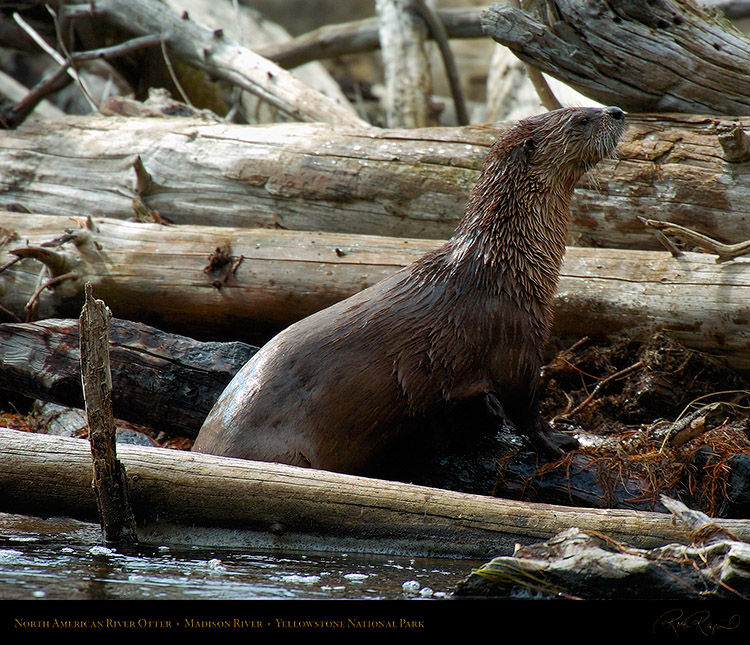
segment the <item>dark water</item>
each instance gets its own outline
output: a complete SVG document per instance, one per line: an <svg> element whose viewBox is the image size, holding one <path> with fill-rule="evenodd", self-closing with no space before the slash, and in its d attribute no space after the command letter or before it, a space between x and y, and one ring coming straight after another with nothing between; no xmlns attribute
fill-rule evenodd
<svg viewBox="0 0 750 645"><path fill-rule="evenodd" d="M478 562L337 553L249 553L236 550L212 550L184 547L143 547L130 551L114 550L103 546L98 526L69 520L45 520L0 514L0 599L26 600L31 599L99 600L112 599L168 600L311 599L376 599L445 598L461 578L465 577Z"/></svg>

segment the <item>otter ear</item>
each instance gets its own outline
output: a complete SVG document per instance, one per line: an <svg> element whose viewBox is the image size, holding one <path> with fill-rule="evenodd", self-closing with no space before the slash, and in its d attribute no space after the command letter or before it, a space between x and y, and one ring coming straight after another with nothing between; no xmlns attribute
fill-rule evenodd
<svg viewBox="0 0 750 645"><path fill-rule="evenodd" d="M531 156L536 146L535 142L532 138L528 138L519 145L515 147L510 156L509 160L511 164L521 167L525 167L528 163Z"/></svg>

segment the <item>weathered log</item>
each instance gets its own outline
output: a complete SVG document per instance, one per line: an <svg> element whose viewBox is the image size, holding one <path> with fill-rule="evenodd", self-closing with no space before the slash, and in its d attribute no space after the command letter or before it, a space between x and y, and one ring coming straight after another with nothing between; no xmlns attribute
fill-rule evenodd
<svg viewBox="0 0 750 645"><path fill-rule="evenodd" d="M703 8L690 0L665 0L649 3L615 0L605 3L563 0L556 2L552 11L541 10L541 15L532 15L505 3L492 4L483 17L483 27L486 33L498 42L509 47L523 60L567 83L582 93L604 104L615 104L629 111L675 112L744 115L750 113L750 80L746 72L750 65L750 41L720 14Z"/></svg>
<svg viewBox="0 0 750 645"><path fill-rule="evenodd" d="M187 119L70 118L61 121L27 124L18 130L0 132L0 182L0 209L74 216L93 214L124 219L132 216L134 198L176 223L227 226L257 226L444 239L453 232L489 146L506 125L392 131L376 130L366 133L331 128L320 124L290 124L260 127L234 126ZM602 162L575 192L571 244L631 248L661 248L651 231L645 229L638 217L663 218L725 241L739 242L750 239L750 201L745 197L750 165L724 163L718 138L720 119L699 116L631 117L617 161ZM750 128L750 119L738 120L743 127Z"/></svg>
<svg viewBox="0 0 750 645"><path fill-rule="evenodd" d="M0 266L18 255L26 257L0 273L0 307L25 320L27 303L35 294L43 260L49 268L43 283L51 276L59 282L38 293L38 318L71 317L81 309L83 283L89 279L117 317L137 320L173 332L201 338L228 338L256 342L285 326L370 285L438 246L438 241L255 229L224 229L216 227L174 227L101 219L93 220L94 230L78 229L65 236L72 223L68 218L0 212L0 221L15 237L0 247ZM717 264L713 255L689 253L677 258L666 252L634 251L569 247L556 298L554 335L566 344L583 336L605 338L628 332L634 339L646 337L657 330L665 330L689 347L715 353L739 370L750 371L750 337L746 331L750 313L750 258ZM46 244L57 238L70 240L55 250Z"/></svg>
<svg viewBox="0 0 750 645"><path fill-rule="evenodd" d="M376 0L376 8L379 18L379 33L384 66L386 88L385 101L387 127L418 128L436 124L435 116L431 111L430 103L432 92L432 88L429 62L425 51L426 31L425 23L414 10L412 0Z"/></svg>
<svg viewBox="0 0 750 645"><path fill-rule="evenodd" d="M70 230L74 222L67 218L0 213L0 221L15 237L2 246L2 263L18 254L27 258L0 273L0 306L26 321L29 301L36 291L42 261L54 276L69 276L50 290L43 290L38 299L38 318L73 317L81 308L83 283L89 279L117 317L137 320L167 330L182 330L200 338L226 338L228 333L246 338L267 335L300 318L360 291L435 247L437 242L261 229L227 229L215 227L170 227L96 218L90 228ZM57 249L44 245L55 238L70 239Z"/></svg>
<svg viewBox="0 0 750 645"><path fill-rule="evenodd" d="M255 50L261 55L288 69L311 61L335 57L348 54L376 51L380 46L378 18L371 18L362 20L325 26L286 42L265 45ZM481 16L487 7L459 7L455 8L438 8L435 12L443 24L449 38L483 38L484 33L481 27ZM432 37L428 31L427 38Z"/></svg>
<svg viewBox="0 0 750 645"><path fill-rule="evenodd" d="M183 541L193 544L323 548L439 556L486 557L487 553L511 554L517 541L526 544L550 537L571 526L602 533L645 549L669 542L687 542L687 531L674 525L669 515L634 511L579 509L512 501L266 463L237 460L185 452L120 445L119 456L126 465L141 542ZM90 458L86 441L0 429L0 490L0 512L67 516L82 519L96 519L96 506L90 484ZM742 520L716 520L717 524L741 539L750 538L750 523Z"/></svg>
<svg viewBox="0 0 750 645"><path fill-rule="evenodd" d="M283 27L246 5L227 0L166 0L165 4L177 13L185 12L194 20L212 29L222 29L225 33L245 47L256 53L264 46L272 43L288 41L291 37ZM355 114L355 110L342 91L339 85L320 63L311 60L310 64L304 65L294 70L293 74L301 81L311 88L317 90L336 102L339 106ZM276 110L263 105L260 98L244 91L240 100L245 120L249 123L274 121ZM196 92L212 81L206 78Z"/></svg>
<svg viewBox="0 0 750 645"><path fill-rule="evenodd" d="M194 438L213 404L232 377L257 349L242 343L202 343L186 337L169 334L142 324L114 319L110 327L110 363L114 388L112 394L113 411L116 417L157 430ZM71 319L45 321L37 323L0 325L0 390L7 390L67 406L84 407L81 385L79 338L77 321Z"/></svg>
<svg viewBox="0 0 750 645"><path fill-rule="evenodd" d="M326 25L285 42L264 45L255 51L261 55L288 69L313 61L351 54L372 52L379 48L378 22L377 18L367 18L356 21ZM482 16L487 10L489 6L437 7L435 12L443 24L450 39L478 39L484 37L485 33L481 26ZM742 18L750 15L750 4L745 0L699 0L698 4L721 10L729 18Z"/></svg>
<svg viewBox="0 0 750 645"><path fill-rule="evenodd" d="M480 400L443 412L438 429L425 422L422 432L430 441L414 440L391 446L390 470L385 478L448 490L579 507L628 509L667 512L654 499L659 489L690 499L701 508L713 508L717 517L748 518L748 454L742 454L742 441L728 450L726 436L711 438L713 449L705 445L694 453L667 452L662 455L658 445L664 446L664 433L650 428L634 434L633 430L608 437L611 449L594 449L574 454L558 463L540 465L536 451L528 449L514 428L499 426ZM233 344L202 344L126 321L115 320L111 345L112 386L119 419L147 425L153 432L166 429L182 437L195 437L211 404L218 397L233 371L237 371L251 348L242 348L238 357ZM0 325L0 391L6 389L42 400L80 407L78 333L73 321L49 321L45 323ZM86 419L79 410L49 405L29 423L36 431L61 436L85 436ZM734 415L729 406L710 404L680 420L673 432L677 434L681 426L695 433L731 424ZM688 351L655 338L653 342L677 364L693 366L680 377L689 380L711 368L711 360ZM684 391L681 401L666 400L662 393L656 414L673 419L695 395ZM117 441L154 445L145 435L123 429ZM667 481L654 485L653 473L661 469L656 460L675 465ZM642 366L669 388L663 372L670 366L653 361ZM704 385L726 391L742 385L704 378ZM587 437L585 431L580 437L582 444L601 444L601 438ZM556 365L571 360L571 349L556 356ZM626 456L632 445L640 446L638 455ZM648 385L634 382L627 387L648 390ZM652 472L642 472L641 463L649 463ZM725 484L718 486L715 478L719 471ZM716 410L715 419L709 419L708 409ZM184 447L190 443L178 438L177 445ZM597 404L611 406L603 397Z"/></svg>
<svg viewBox="0 0 750 645"><path fill-rule="evenodd" d="M353 114L351 110L304 84L289 72L244 47L218 29L211 29L191 19L186 12L181 16L156 0L98 0L91 8L91 16L99 16L125 30L139 35L164 34L169 51L182 61L258 96L294 119L304 121L318 121L352 127L368 128L368 124ZM80 4L75 0L61 0L50 4L62 9L63 17L68 6L81 17Z"/></svg>
<svg viewBox="0 0 750 645"><path fill-rule="evenodd" d="M115 423L112 411L112 384L109 360L109 326L111 315L104 302L94 299L90 283L86 284L86 299L80 319L80 358L81 374L89 433L90 448L93 462L93 478L92 482L105 541L109 543L137 544L135 519L130 502L127 473L121 461L117 459L115 435Z"/></svg>

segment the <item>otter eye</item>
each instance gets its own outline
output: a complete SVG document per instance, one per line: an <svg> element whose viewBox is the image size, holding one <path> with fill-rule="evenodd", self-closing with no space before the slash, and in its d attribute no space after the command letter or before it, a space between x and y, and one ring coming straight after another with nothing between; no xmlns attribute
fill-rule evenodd
<svg viewBox="0 0 750 645"><path fill-rule="evenodd" d="M579 124L582 126L588 126L590 122L590 121L589 117L584 116L579 119Z"/></svg>

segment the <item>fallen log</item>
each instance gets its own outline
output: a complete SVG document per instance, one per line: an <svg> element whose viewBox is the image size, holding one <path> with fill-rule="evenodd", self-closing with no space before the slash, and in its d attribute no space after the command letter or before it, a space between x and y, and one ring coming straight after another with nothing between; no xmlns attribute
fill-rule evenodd
<svg viewBox="0 0 750 645"><path fill-rule="evenodd" d="M291 37L284 28L249 6L228 0L167 0L166 5L179 14L186 13L194 20L213 30L222 29L226 34L257 54L264 56L258 51L264 46L275 43L288 41ZM293 74L307 86L320 92L334 101L338 106L355 114L355 110L342 91L340 86L320 63L312 61L308 64L294 70ZM244 121L249 123L274 121L277 117L276 109L262 103L258 97L245 92L241 99ZM203 74L193 74L188 77L195 83L198 76L204 78L197 81L198 87L194 88L192 100L200 100L200 94L207 91L206 86L212 84L220 86L213 91L221 91L221 84L217 84ZM101 32L104 36L112 30L103 20ZM187 93L190 85L183 80L183 87ZM153 79L154 71L148 70ZM160 61L154 61L154 65L159 65ZM152 82L154 87L156 82L155 78ZM179 73L179 66L174 72ZM169 72L165 68L164 75Z"/></svg>
<svg viewBox="0 0 750 645"><path fill-rule="evenodd" d="M317 124L289 124L269 126L234 126L192 119L72 117L63 120L28 123L17 130L0 132L1 209L72 216L97 215L122 219L133 218L135 202L175 223L246 227L255 226L438 239L448 238L458 221L489 146L506 127L502 124L454 128L354 131ZM710 117L673 115L660 117L632 116L617 161L602 162L596 172L585 179L575 193L570 241L574 246L661 249L652 232L644 228L638 217L663 218L725 241L741 242L750 238L750 202L746 199L749 165L725 163L719 137L722 124L729 127L734 121ZM743 128L750 128L750 120L737 120Z"/></svg>
<svg viewBox="0 0 750 645"><path fill-rule="evenodd" d="M434 248L436 242L260 229L228 229L213 227L170 227L113 220L97 219L79 229L71 230L75 222L63 217L22 215L2 212L0 218L10 238L2 247L2 263L16 256L26 258L0 273L0 306L19 321L27 319L37 301L27 306L36 291L42 261L56 276L70 277L39 293L37 318L61 318L79 315L84 281L91 280L96 295L107 302L116 317L140 321L165 330L181 330L196 338L265 337L288 324L363 289ZM69 241L56 248L45 244L57 238Z"/></svg>
<svg viewBox="0 0 750 645"><path fill-rule="evenodd" d="M665 0L647 4L616 0L605 3L582 3L576 0L559 0L552 11L542 10L539 14L529 13L504 2L491 5L483 17L483 27L486 33L498 42L511 48L518 57L563 81L587 96L605 104L616 104L626 110L640 112L674 112L743 115L750 113L750 81L745 71L750 65L750 41L718 12L708 10L689 0Z"/></svg>
<svg viewBox="0 0 750 645"><path fill-rule="evenodd" d="M19 257L25 258L0 272L0 317L20 323L31 313L35 318L65 318L79 315L84 281L91 280L96 296L107 301L115 317L139 321L168 331L196 337L257 342L297 320L373 284L437 246L437 241L255 229L225 229L214 227L172 227L104 219L94 219L90 226L70 231L71 220L61 217L0 212L0 220L6 228L5 244L0 247L0 266ZM569 247L555 301L554 336L565 344L586 336L599 339L626 333L637 339L663 329L687 346L720 355L736 370L750 371L750 339L746 330L750 314L750 258L717 264L712 255L688 253L676 258L666 252L634 251ZM57 279L47 290L36 286L42 271L42 285ZM58 247L48 246L56 238Z"/></svg>
<svg viewBox="0 0 750 645"><path fill-rule="evenodd" d="M313 61L356 53L365 53L377 50L380 46L378 18L363 19L363 20L324 26L285 42L269 44L259 47L256 52L287 69ZM443 24L449 38L483 38L484 34L481 27L481 15L487 7L457 7L455 8L438 8L435 12ZM427 37L432 39L432 34L428 32Z"/></svg>
<svg viewBox="0 0 750 645"><path fill-rule="evenodd" d="M86 11L74 0L61 0L52 3L60 12L61 20L99 17L124 30L139 35L163 35L165 44L171 54L183 62L199 69L213 77L227 82L264 100L295 120L321 122L366 129L370 126L353 114L350 106L345 107L322 93L309 87L290 73L255 53L224 33L223 29L212 29L192 19L186 11L181 15L155 0L99 0Z"/></svg>
<svg viewBox="0 0 750 645"><path fill-rule="evenodd" d="M526 544L550 537L571 526L602 533L642 548L687 541L687 530L674 525L668 515L645 512L583 509L510 501L280 465L231 459L163 449L121 445L117 448L128 474L140 543L184 543L224 546L335 549L445 557L486 557L487 553L511 554L517 541ZM0 511L44 516L55 515L95 521L96 504L90 484L91 463L87 441L0 429L0 490ZM742 520L719 520L715 523L745 541L750 535L750 523Z"/></svg>
<svg viewBox="0 0 750 645"><path fill-rule="evenodd" d="M117 418L164 432L194 438L208 413L223 389L244 363L251 358L256 348L242 343L203 343L181 336L166 333L142 324L113 319L110 328L110 363L114 387L112 393L113 412ZM78 325L76 319L43 321L39 323L0 325L0 389L20 393L28 397L79 408L83 408Z"/></svg>
<svg viewBox="0 0 750 645"><path fill-rule="evenodd" d="M390 469L384 478L449 490L580 507L667 511L656 502L659 491L680 498L719 517L748 517L748 444L743 431L742 380L708 356L686 349L661 333L635 351L641 360L592 386L580 381L582 373L596 381L592 357L598 365L623 359L623 345L634 345L628 338L605 348L591 347L585 352L571 348L557 354L544 369L545 382L555 382L541 398L546 418L574 419L590 405L602 412L582 417L578 423L562 422L587 447L556 462L540 464L537 454L513 428L488 415L481 399L442 411L438 428L426 419L420 435L391 445ZM110 344L113 402L118 419L148 427L147 436L134 434L134 428L120 433L119 441L147 440L143 445L164 444L163 430L174 447L189 447L207 413L231 377L255 350L240 343L201 343L117 318L113 323ZM86 436L86 418L77 410L60 406L81 407L79 334L75 320L56 320L25 324L0 324L0 389L53 404L36 408L21 424L33 432L73 437ZM591 389L591 394L574 410L553 412L562 387L569 402L578 401ZM725 395L730 401L704 405L686 415L693 402ZM598 391L614 380L622 384L609 395ZM572 377L580 387L565 385ZM606 438L591 432L603 428Z"/></svg>

